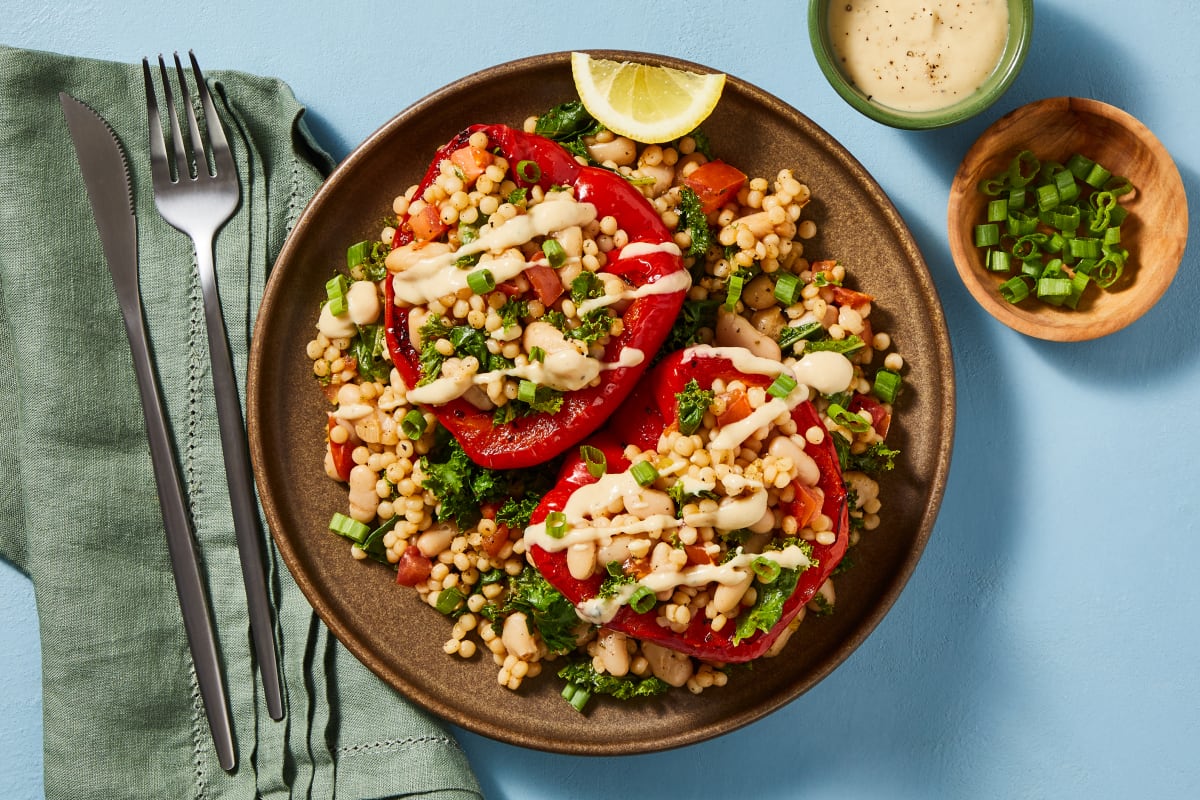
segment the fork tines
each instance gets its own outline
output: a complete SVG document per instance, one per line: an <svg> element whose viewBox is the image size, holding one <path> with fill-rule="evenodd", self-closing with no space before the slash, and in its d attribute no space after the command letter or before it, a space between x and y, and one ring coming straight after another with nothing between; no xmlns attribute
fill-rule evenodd
<svg viewBox="0 0 1200 800"><path fill-rule="evenodd" d="M190 64L202 109L201 119L206 127L207 139L201 135L200 125L195 112L185 70L178 53L174 53L175 70L182 103L187 118L188 130L186 137L182 133L175 109L174 95L167 64L162 55L157 57L167 112L174 159L168 159L165 144L161 137L151 137L151 160L159 159L168 164L172 182L186 178L196 180L203 178L198 164L205 163L205 172L211 177L234 170L229 144L219 116L216 112L209 89L193 52L189 51ZM143 68L151 129L161 130L161 122L149 59L143 58ZM206 150L206 140L212 151Z"/></svg>

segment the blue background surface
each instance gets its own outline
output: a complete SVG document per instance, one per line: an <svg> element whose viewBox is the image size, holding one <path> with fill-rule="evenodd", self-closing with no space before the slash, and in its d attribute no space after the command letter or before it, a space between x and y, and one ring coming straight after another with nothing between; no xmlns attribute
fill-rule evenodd
<svg viewBox="0 0 1200 800"><path fill-rule="evenodd" d="M412 101L466 74L514 58L555 50L613 48L657 52L693 60L757 84L800 109L849 148L885 188L914 232L938 287L952 336L958 384L958 427L949 485L935 533L907 589L875 633L829 678L781 711L718 740L660 754L598 760L526 751L458 731L488 797L745 796L766 798L995 797L1200 797L1200 593L1195 576L1200 557L1196 401L1200 383L1200 240L1196 239L1200 166L1199 16L1187 0L1145 2L1039 0L1032 51L1018 80L998 103L975 120L938 132L905 132L873 124L841 101L818 71L808 43L804 4L774 0L750 9L701 0L657 8L627 0L592 6L455 4L471 12L448 14L429 2L399 11L396 4L299 0L286 6L137 0L29 1L0 15L0 43L129 62L160 51L195 49L206 69L239 69L283 78L308 107L315 136L338 158ZM1069 94L1109 101L1139 117L1172 152L1192 201L1191 246L1167 296L1141 322L1091 343L1057 344L1030 339L1001 326L978 307L957 278L946 244L945 202L955 168L973 141L995 118L1028 101ZM17 800L41 796L40 668L35 603L28 579L0 561L0 796ZM193 30L192 19L208 20L207 30Z"/></svg>

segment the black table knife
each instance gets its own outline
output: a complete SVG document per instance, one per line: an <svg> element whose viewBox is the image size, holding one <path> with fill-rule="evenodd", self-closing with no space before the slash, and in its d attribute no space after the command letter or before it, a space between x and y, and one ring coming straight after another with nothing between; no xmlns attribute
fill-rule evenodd
<svg viewBox="0 0 1200 800"><path fill-rule="evenodd" d="M228 701L220 664L207 591L200 571L197 547L172 446L149 348L138 278L137 233L128 168L121 144L105 120L88 106L64 92L59 95L73 141L105 255L124 320L145 419L160 507L164 522L169 553L186 632L205 709L220 764L229 771L237 766Z"/></svg>

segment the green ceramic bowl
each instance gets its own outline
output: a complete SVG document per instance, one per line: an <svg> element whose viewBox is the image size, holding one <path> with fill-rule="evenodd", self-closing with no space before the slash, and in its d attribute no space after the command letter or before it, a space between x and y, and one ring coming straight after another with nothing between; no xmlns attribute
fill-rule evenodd
<svg viewBox="0 0 1200 800"><path fill-rule="evenodd" d="M892 108L873 101L846 76L839 67L832 45L827 22L827 13L832 3L847 0L809 0L809 33L814 54L823 73L834 89L852 106L871 119L894 127L908 129L932 129L957 124L983 111L999 99L1015 79L1021 68L1031 41L1034 15L1033 0L1008 0L1009 18L1008 38L1003 53L992 73L973 94L950 106L930 111L908 111Z"/></svg>

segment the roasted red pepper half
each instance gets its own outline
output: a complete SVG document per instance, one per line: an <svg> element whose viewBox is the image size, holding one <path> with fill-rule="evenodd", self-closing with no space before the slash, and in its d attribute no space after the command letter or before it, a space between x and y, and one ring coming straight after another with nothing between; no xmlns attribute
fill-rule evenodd
<svg viewBox="0 0 1200 800"><path fill-rule="evenodd" d="M686 290L637 297L623 313L623 332L610 341L603 359L612 363L628 347L646 354L641 364L607 370L600 385L566 393L560 410L553 414L539 412L495 426L491 411L483 411L461 398L431 409L443 426L452 433L472 460L488 468L519 468L539 464L559 454L597 429L628 395L667 336L681 308ZM439 164L464 148L473 132L484 131L492 148L510 163L513 180L522 187L574 186L576 200L595 205L598 219L611 214L633 243L659 244L671 242L673 237L650 202L624 178L608 170L579 164L565 149L548 139L500 125L470 126L437 151L430 168L418 186L417 197L438 176ZM396 306L391 278L385 280L385 321L387 342L394 362L407 384L414 387L421 378L419 350L411 340L408 322L409 309ZM626 255L613 250L603 271L617 275L635 288L684 270L681 255L665 250ZM412 222L405 218L396 229L394 248L414 242ZM517 169L521 162L533 162L538 168Z"/></svg>
<svg viewBox="0 0 1200 800"><path fill-rule="evenodd" d="M812 554L817 563L800 574L794 592L784 604L780 620L767 632L757 632L735 644L736 619L715 632L703 615L698 615L684 632L677 633L656 623L657 609L638 614L627 604L604 626L710 662L745 662L763 655L816 592L843 557L848 544L849 526L847 494L831 437L828 433L820 444L807 444L805 450L821 470L818 486L824 494L821 511L835 522L836 541L826 546L812 542ZM715 379L738 379L747 385L768 386L772 378L739 372L730 359L701 351L679 351L661 362L647 377L603 431L587 441L605 454L608 472L622 471L630 467L622 452L626 444L633 444L644 450L655 448L661 433L677 425L677 395L694 377L702 388L709 388ZM604 578L603 570L582 581L571 576L564 552L550 552L533 544L528 556L550 583L576 605L597 595ZM568 499L578 488L596 482L583 459L574 454L563 464L558 481L531 516L531 523L543 522L550 512L564 509ZM791 412L800 432L822 424L811 402L802 402ZM806 493L797 492L796 507L788 511L802 517Z"/></svg>

